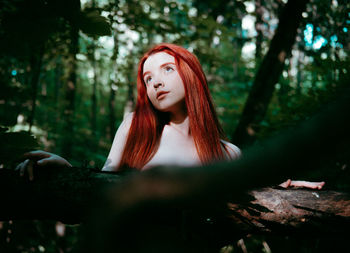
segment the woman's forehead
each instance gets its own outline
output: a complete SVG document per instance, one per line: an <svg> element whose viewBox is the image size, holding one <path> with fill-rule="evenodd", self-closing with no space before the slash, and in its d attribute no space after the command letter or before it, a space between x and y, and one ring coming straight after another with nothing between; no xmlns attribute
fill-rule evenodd
<svg viewBox="0 0 350 253"><path fill-rule="evenodd" d="M148 71L152 71L152 69L156 68L166 63L171 63L175 64L175 58L171 55L165 52L159 52L149 56L146 60L143 65L143 73L147 72Z"/></svg>

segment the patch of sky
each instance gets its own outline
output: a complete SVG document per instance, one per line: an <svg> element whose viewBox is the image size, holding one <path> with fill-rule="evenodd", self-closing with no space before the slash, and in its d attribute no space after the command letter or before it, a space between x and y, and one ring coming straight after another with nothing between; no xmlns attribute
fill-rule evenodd
<svg viewBox="0 0 350 253"><path fill-rule="evenodd" d="M249 37L253 37L256 36L255 24L256 18L252 15L245 15L242 20L242 29L243 31L242 36L245 38Z"/></svg>
<svg viewBox="0 0 350 253"><path fill-rule="evenodd" d="M113 37L109 36L101 36L98 40L104 48L111 50L114 48L114 41Z"/></svg>
<svg viewBox="0 0 350 253"><path fill-rule="evenodd" d="M16 76L17 75L17 71L16 70L12 70L11 73L12 76Z"/></svg>
<svg viewBox="0 0 350 253"><path fill-rule="evenodd" d="M334 35L330 37L330 42L331 46L335 47L337 45L337 41L338 39L336 35Z"/></svg>
<svg viewBox="0 0 350 253"><path fill-rule="evenodd" d="M312 44L313 49L317 50L321 48L323 46L327 44L327 40L323 37L319 35L320 36L316 36L314 41L313 46Z"/></svg>
<svg viewBox="0 0 350 253"><path fill-rule="evenodd" d="M245 1L244 4L246 8L246 11L249 13L253 13L255 10L255 6L253 2L251 1Z"/></svg>
<svg viewBox="0 0 350 253"><path fill-rule="evenodd" d="M246 60L253 59L254 59L255 55L255 52L256 46L254 42L246 42L243 47L242 50L242 58Z"/></svg>
<svg viewBox="0 0 350 253"><path fill-rule="evenodd" d="M328 41L322 36L320 35L314 37L314 26L311 24L307 24L304 31L304 41L307 47L311 47L316 50L318 50L322 47L326 45ZM317 28L316 29L317 31Z"/></svg>
<svg viewBox="0 0 350 253"><path fill-rule="evenodd" d="M311 24L307 24L305 29L304 32L304 40L306 44L306 46L311 46L313 42L313 25Z"/></svg>
<svg viewBox="0 0 350 253"><path fill-rule="evenodd" d="M343 30L346 34L348 32L348 28L344 27Z"/></svg>

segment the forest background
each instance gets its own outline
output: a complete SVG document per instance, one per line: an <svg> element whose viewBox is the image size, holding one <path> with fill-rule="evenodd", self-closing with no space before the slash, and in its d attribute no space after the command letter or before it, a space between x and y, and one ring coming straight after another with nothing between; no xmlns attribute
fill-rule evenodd
<svg viewBox="0 0 350 253"><path fill-rule="evenodd" d="M206 74L218 115L228 138L241 147L256 143L288 127L293 127L299 122L307 119L334 97L337 90L347 84L349 72L349 47L350 4L344 0L310 0L303 12L291 52L286 57L278 82L274 84L273 95L268 101L267 110L260 119L249 127L249 134L254 137L248 141L235 141L235 132L261 62L268 51L279 21L279 16L287 1L279 0L230 1L134 0L127 1L95 0L2 0L0 12L0 122L2 139L6 134L16 132L1 148L0 168L14 161L23 151L38 148L61 155L76 166L101 168L109 151L114 135L125 114L131 111L135 103L137 63L144 52L152 45L162 42L169 42L184 46L198 57ZM58 248L65 252L73 251L78 232L77 228L54 222L23 222L12 221L0 223L1 247L20 252L56 252ZM327 172L327 183L339 189L348 189L348 184L341 180L348 170L344 157L338 157L326 164L327 169L332 166L332 173ZM251 252L268 251L260 239L250 240ZM321 169L308 177L316 179L323 179L325 169Z"/></svg>

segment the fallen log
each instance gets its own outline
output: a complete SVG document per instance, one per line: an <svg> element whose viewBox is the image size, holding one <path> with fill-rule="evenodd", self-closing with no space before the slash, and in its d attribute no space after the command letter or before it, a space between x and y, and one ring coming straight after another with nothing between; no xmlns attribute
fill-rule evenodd
<svg viewBox="0 0 350 253"><path fill-rule="evenodd" d="M316 233L318 236L322 234L343 234L348 229L342 224L348 224L350 220L350 194L333 191L326 191L303 189L286 190L271 188L265 188L249 192L249 194L255 198L254 200L245 205L232 203L227 204L230 210L229 217L241 230L250 233L267 232L277 234L290 234L295 233L308 235L311 232Z"/></svg>
<svg viewBox="0 0 350 253"><path fill-rule="evenodd" d="M109 187L121 184L125 181L130 181L128 175L124 176L119 174L102 172L85 168L72 167L74 168L36 168L35 180L31 182L14 171L6 169L0 170L0 193L2 201L2 206L0 210L0 220L33 219L37 220L44 219L60 220L66 223L79 223L86 220L92 206L96 206L100 199L106 194L105 190ZM230 225L236 230L244 233L279 232L290 233L292 229L301 232L306 226L308 230L327 233L342 233L350 224L350 197L349 193L320 190L263 188L259 190L248 191L247 198L229 203L226 211L230 221ZM197 202L194 207L200 207ZM145 195L150 194L148 190Z"/></svg>

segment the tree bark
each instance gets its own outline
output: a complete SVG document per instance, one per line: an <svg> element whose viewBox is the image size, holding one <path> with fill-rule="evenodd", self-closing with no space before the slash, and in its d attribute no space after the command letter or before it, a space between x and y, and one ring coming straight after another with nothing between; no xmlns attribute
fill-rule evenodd
<svg viewBox="0 0 350 253"><path fill-rule="evenodd" d="M263 6L265 5L264 0L255 0L256 20L255 25L256 33L257 31L256 41L255 58L257 65L259 64L262 56L262 50L263 34L263 30L264 22L263 18L264 8Z"/></svg>
<svg viewBox="0 0 350 253"><path fill-rule="evenodd" d="M300 23L302 17L301 14L306 9L307 0L290 0L285 6L279 17L279 23L275 34L271 42L269 50L263 60L257 73L252 87L242 113L238 126L233 134L232 142L240 146L250 144L254 139L255 134L254 127L262 121L264 117L273 94L275 85L277 82L283 70L285 60L289 57L297 33L297 29Z"/></svg>
<svg viewBox="0 0 350 253"><path fill-rule="evenodd" d="M346 232L346 228L340 224L350 222L350 194L331 191L324 191L304 189L287 190L268 188L248 192L255 198L248 206L230 203L229 208L231 212L230 217L240 229L249 233L268 232L287 234L292 232L306 235L317 228L317 235L332 233L337 233L341 234Z"/></svg>

